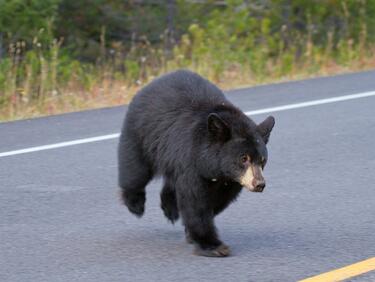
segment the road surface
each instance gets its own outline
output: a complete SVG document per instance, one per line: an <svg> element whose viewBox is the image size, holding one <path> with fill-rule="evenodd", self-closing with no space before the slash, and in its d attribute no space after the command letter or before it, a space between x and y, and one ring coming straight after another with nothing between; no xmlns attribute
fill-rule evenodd
<svg viewBox="0 0 375 282"><path fill-rule="evenodd" d="M227 258L207 258L192 255L192 247L185 243L183 229L180 222L174 225L168 223L159 207L160 180L153 181L147 188L146 212L142 220L132 216L119 200L117 187L116 148L118 140L115 136L105 140L55 148L19 154L16 150L118 133L127 107L116 107L0 124L0 182L0 281L287 281L296 281L370 258L375 256L375 95L342 101L333 101L325 103L325 99L375 91L375 71L359 73L227 91L227 98L246 112L318 100L323 102L317 105L304 105L273 112L276 122L269 144L269 161L265 171L267 186L263 194L243 192L238 200L219 216L216 221L222 239L231 246L233 255ZM371 272L352 279L351 281L375 281L375 273ZM264 119L268 113L250 115L258 122Z"/></svg>

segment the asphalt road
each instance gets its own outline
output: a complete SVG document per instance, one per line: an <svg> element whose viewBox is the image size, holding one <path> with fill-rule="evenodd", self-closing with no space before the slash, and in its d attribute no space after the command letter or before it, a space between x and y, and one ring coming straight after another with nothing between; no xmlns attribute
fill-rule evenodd
<svg viewBox="0 0 375 282"><path fill-rule="evenodd" d="M239 199L218 217L216 222L223 240L232 248L233 256L221 259L192 256L192 246L185 244L183 228L179 222L173 226L166 221L159 207L160 180L153 181L147 188L147 203L145 216L140 220L132 216L118 199L116 159L117 139L79 145L0 158L0 281L295 281L375 256L375 145L375 96L278 112L274 112L276 123L269 145L269 160L265 173L267 186L263 194L243 191ZM126 107L110 108L0 124L0 152L119 132ZM245 111L375 90L375 71L271 85L231 91L227 93L230 100ZM375 281L373 272L357 277L351 281ZM254 121L261 121L267 114L253 116Z"/></svg>

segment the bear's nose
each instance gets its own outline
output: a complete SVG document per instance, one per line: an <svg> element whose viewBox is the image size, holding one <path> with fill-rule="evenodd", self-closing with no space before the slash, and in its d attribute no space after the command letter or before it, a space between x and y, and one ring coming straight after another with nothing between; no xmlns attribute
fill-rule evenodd
<svg viewBox="0 0 375 282"><path fill-rule="evenodd" d="M256 192L262 192L265 187L265 181L263 180L255 180L254 187Z"/></svg>

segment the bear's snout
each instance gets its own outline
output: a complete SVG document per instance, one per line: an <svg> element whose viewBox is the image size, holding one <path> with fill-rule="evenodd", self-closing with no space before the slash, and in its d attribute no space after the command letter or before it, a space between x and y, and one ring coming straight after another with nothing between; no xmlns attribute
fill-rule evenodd
<svg viewBox="0 0 375 282"><path fill-rule="evenodd" d="M262 192L264 189L266 185L265 186L265 181L262 177L262 179L258 179L254 178L253 181L253 185L254 189L251 191L256 192Z"/></svg>
<svg viewBox="0 0 375 282"><path fill-rule="evenodd" d="M265 186L265 181L262 174L262 168L258 165L250 165L240 179L240 184L246 188L250 191L255 192L261 192L264 190Z"/></svg>

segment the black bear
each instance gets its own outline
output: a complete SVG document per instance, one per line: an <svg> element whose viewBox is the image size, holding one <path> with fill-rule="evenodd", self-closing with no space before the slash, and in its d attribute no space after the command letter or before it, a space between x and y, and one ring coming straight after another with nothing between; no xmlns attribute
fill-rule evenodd
<svg viewBox="0 0 375 282"><path fill-rule="evenodd" d="M118 152L119 178L123 201L130 211L139 217L143 215L145 207L145 187L155 175L163 175L164 185L161 191L161 207L166 217L173 223L181 216L185 227L187 241L195 244L195 254L206 256L227 256L230 252L229 247L222 243L218 237L214 223L214 217L229 205L238 195L242 187L255 192L262 192L265 186L262 171L267 161L267 152L266 145L275 122L273 117L269 117L258 126L241 111L228 101L221 90L211 83L197 74L186 70L179 70L156 79L138 92L129 105L120 138Z"/></svg>

